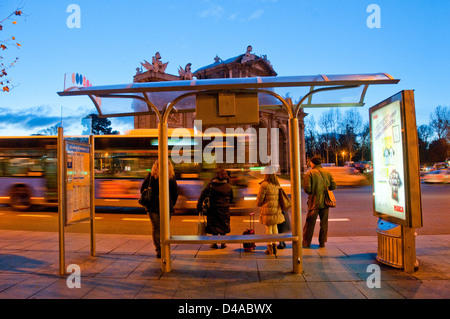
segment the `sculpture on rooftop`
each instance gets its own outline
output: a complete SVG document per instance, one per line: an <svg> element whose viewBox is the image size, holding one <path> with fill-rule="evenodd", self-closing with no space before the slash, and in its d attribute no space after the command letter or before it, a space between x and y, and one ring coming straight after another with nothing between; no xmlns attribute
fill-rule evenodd
<svg viewBox="0 0 450 319"><path fill-rule="evenodd" d="M164 74L167 67L168 63L169 62L163 63L160 61L161 57L159 52L156 52L155 56L152 58L152 62L151 65L148 61L144 60L145 63L141 63L141 65L149 71L159 72Z"/></svg>
<svg viewBox="0 0 450 319"><path fill-rule="evenodd" d="M188 63L184 70L180 65L178 71L179 75L182 80L192 80L194 75L193 74L191 71L191 63Z"/></svg>
<svg viewBox="0 0 450 319"><path fill-rule="evenodd" d="M241 63L243 63L254 60L256 56L254 56L256 55L251 53L252 49L252 47L250 44L247 48L247 50L241 61Z"/></svg>

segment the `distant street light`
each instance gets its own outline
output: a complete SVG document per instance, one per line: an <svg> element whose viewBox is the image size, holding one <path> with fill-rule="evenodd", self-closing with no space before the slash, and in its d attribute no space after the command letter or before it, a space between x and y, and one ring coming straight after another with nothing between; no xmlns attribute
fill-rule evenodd
<svg viewBox="0 0 450 319"><path fill-rule="evenodd" d="M344 161L345 152L342 152L343 162L343 167L345 162Z"/></svg>

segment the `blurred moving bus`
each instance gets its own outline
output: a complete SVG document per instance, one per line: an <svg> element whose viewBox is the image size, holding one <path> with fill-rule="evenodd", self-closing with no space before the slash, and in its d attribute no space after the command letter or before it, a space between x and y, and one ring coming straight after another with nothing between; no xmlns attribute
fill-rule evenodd
<svg viewBox="0 0 450 319"><path fill-rule="evenodd" d="M125 135L94 135L95 206L140 207L136 200L139 198L141 185L158 156L158 138L156 129L132 130ZM57 206L57 136L27 136L25 137L0 137L0 204L7 204L17 210L27 210L34 205ZM187 157L191 159L179 164L174 164L177 182L179 187L179 195L176 207L177 211L193 210L196 206L197 200L203 187L213 176L218 164L196 163L194 159L195 148L187 148L182 151L188 152ZM234 208L253 208L258 184L262 177L253 175L248 164L225 164L221 166L229 172L235 196L235 203ZM180 145L180 138L169 138L169 159L171 157L174 145ZM194 136L199 136L189 129L190 139L182 139L191 145L195 144ZM216 150L230 148L226 141L220 146L215 146ZM202 145L201 151L212 146L208 139L208 145ZM173 130L169 128L169 137ZM83 139L87 141L87 137L77 137ZM238 150L234 149L235 157ZM234 140L238 134L234 134ZM288 188L290 194L290 182Z"/></svg>
<svg viewBox="0 0 450 319"><path fill-rule="evenodd" d="M32 136L28 137L0 137L0 204L8 204L17 210L28 210L33 204L40 205L46 204L53 205L57 205L57 138L53 136Z"/></svg>
<svg viewBox="0 0 450 319"><path fill-rule="evenodd" d="M27 210L34 205L57 206L57 136L25 136L23 137L0 137L0 204L7 204L16 210ZM95 158L94 163L95 185L95 206L140 207L136 200L139 198L141 185L158 156L157 130L145 130L144 135L94 135L94 142ZM181 174L177 178L182 190L183 184L195 182L186 180L185 176L189 178L193 176L190 172L195 172L198 165L193 163L182 167L185 174ZM88 137L75 137L82 141L88 141ZM65 138L71 139L73 137L65 136Z"/></svg>

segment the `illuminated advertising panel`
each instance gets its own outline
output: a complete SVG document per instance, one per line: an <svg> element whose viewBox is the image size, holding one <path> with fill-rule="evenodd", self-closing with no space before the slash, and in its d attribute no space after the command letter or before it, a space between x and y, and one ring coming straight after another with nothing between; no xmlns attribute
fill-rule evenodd
<svg viewBox="0 0 450 319"><path fill-rule="evenodd" d="M374 215L398 224L409 227L422 227L422 220L420 194L420 186L417 133L414 104L414 91L403 91L369 109L372 149L373 179Z"/></svg>

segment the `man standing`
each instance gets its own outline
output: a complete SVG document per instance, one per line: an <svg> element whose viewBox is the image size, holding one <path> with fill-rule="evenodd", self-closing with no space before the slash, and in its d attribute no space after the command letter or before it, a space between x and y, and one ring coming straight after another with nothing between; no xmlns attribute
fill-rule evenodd
<svg viewBox="0 0 450 319"><path fill-rule="evenodd" d="M303 247L310 247L314 231L314 229L317 217L319 214L320 222L319 243L320 247L325 247L325 242L327 241L328 223L328 215L329 207L326 206L324 202L325 197L324 193L327 186L330 191L336 189L336 184L331 174L323 169L321 165L322 161L320 155L315 155L311 160L311 169L306 173L303 184L304 191L308 194L308 198L307 202L308 206L308 212L303 230Z"/></svg>

